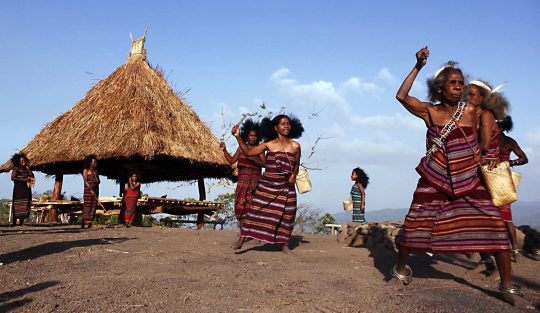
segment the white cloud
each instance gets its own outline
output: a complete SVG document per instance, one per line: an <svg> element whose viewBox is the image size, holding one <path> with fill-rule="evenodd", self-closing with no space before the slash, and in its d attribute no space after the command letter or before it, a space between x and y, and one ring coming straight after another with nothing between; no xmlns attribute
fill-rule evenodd
<svg viewBox="0 0 540 313"><path fill-rule="evenodd" d="M355 125L363 126L381 128L406 129L421 130L426 128L425 124L419 119L415 117L409 116L404 116L398 113L394 114L396 115L390 116L385 116L381 115L375 116L362 116L356 115L351 117L350 119Z"/></svg>
<svg viewBox="0 0 540 313"><path fill-rule="evenodd" d="M273 81L277 82L281 81L283 77L287 76L289 73L289 69L287 68L281 68L272 74L270 79Z"/></svg>
<svg viewBox="0 0 540 313"><path fill-rule="evenodd" d="M397 78L393 75L391 73L389 69L385 67L383 67L379 72L376 77L378 79L386 81L389 84L393 84L397 82Z"/></svg>
<svg viewBox="0 0 540 313"><path fill-rule="evenodd" d="M374 83L364 82L360 77L352 77L341 83L337 89L333 82L322 81L318 81L307 84L301 84L296 80L287 78L290 69L282 68L272 74L270 79L278 85L278 92L280 96L297 105L314 104L321 105L330 110L330 113L344 118L346 123L355 125L368 127L409 129L416 130L426 128L419 119L411 117L407 117L397 114L390 116L379 115L377 116L362 116L354 113L348 100L349 93L352 92L362 95L366 93L378 95L385 91ZM392 76L388 70L383 68L378 75L384 77L391 78Z"/></svg>
<svg viewBox="0 0 540 313"><path fill-rule="evenodd" d="M361 95L365 92L372 93L380 93L384 92L384 88L381 88L376 85L377 84L365 82L361 79L357 77L352 77L340 85L339 91L340 93L351 92L355 92Z"/></svg>

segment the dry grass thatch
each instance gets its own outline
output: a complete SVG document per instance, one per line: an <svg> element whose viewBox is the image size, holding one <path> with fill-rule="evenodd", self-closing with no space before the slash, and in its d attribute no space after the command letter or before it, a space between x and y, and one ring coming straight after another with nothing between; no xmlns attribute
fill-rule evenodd
<svg viewBox="0 0 540 313"><path fill-rule="evenodd" d="M111 179L125 178L130 168L136 167L142 169L143 182L170 181L181 181L195 178L200 176L218 178L231 176L232 170L219 147L219 141L191 108L177 96L160 71L150 67L142 54L132 54L128 61L109 76L98 83L73 107L50 123L25 147L21 151L27 155L31 163L32 169L49 174L81 174L84 156L94 153L100 161L98 168L101 174ZM0 167L0 172L8 172L11 168L9 161Z"/></svg>

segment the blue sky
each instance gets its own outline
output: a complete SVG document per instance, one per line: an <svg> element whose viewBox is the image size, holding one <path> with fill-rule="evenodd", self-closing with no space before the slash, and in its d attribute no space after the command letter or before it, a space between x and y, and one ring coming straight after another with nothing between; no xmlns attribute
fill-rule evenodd
<svg viewBox="0 0 540 313"><path fill-rule="evenodd" d="M418 178L414 169L424 153L425 127L420 120L411 116L395 99L396 89L414 65L416 51L422 46L429 46L431 56L410 93L425 100L425 78L433 74L445 61L454 60L473 78L482 78L496 85L508 80L504 93L511 100L515 129L510 135L517 140L529 157L530 163L518 169L524 173L519 191L520 201L539 201L536 184L540 173L540 130L536 94L540 64L540 2L534 1L228 1L7 1L0 12L0 34L2 41L0 88L0 103L4 116L0 129L0 160L4 161L24 146L50 121L72 107L97 81L106 77L125 62L130 48L129 32L138 39L148 26L146 45L149 63L163 67L170 83L177 90L190 88L187 101L218 137L221 130L223 108L226 121L235 123L244 112L264 112L258 107L263 100L270 109L284 108L304 120L314 108L324 108L319 118L305 121L305 135L299 140L305 152L319 135L332 138L319 142L310 165L322 167L323 171L309 171L314 187L312 192L298 196L300 203L309 202L330 213L342 211L341 201L349 196L351 170L357 166L364 168L371 178L367 191L367 210L408 207ZM174 182L144 186L144 192L178 198L194 197L198 194L195 187L178 187ZM67 194L82 195L82 180L78 177L67 177L63 186ZM10 198L13 189L8 173L0 176L0 198ZM39 174L35 189L41 192L52 188L54 181ZM102 184L102 196L116 195L119 187L108 181ZM213 187L207 197L211 200L228 189ZM60 149L52 142L51 148Z"/></svg>

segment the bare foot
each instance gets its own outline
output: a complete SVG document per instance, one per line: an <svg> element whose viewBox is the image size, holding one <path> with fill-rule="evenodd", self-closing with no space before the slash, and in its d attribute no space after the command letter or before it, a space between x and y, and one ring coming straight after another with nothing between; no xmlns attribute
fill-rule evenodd
<svg viewBox="0 0 540 313"><path fill-rule="evenodd" d="M496 282L500 280L500 275L498 271L496 271L494 272L488 276L486 278L487 281L492 282Z"/></svg>
<svg viewBox="0 0 540 313"><path fill-rule="evenodd" d="M387 287L396 290L402 289L403 286L409 284L403 281L402 281L395 277L394 277L385 283L385 287Z"/></svg>
<svg viewBox="0 0 540 313"><path fill-rule="evenodd" d="M235 250L241 249L242 245L243 244L239 241L236 242L231 245L231 247L234 251Z"/></svg>
<svg viewBox="0 0 540 313"><path fill-rule="evenodd" d="M495 268L494 264L490 263L479 263L476 268L467 271L466 273L469 274L478 274L485 271L490 271L495 269Z"/></svg>
<svg viewBox="0 0 540 313"><path fill-rule="evenodd" d="M529 302L523 298L517 295L513 294L501 294L504 300L512 305L517 308L530 309L535 309L535 307Z"/></svg>
<svg viewBox="0 0 540 313"><path fill-rule="evenodd" d="M284 244L282 249L283 253L287 254L291 254L292 253L292 249L291 251L287 244Z"/></svg>

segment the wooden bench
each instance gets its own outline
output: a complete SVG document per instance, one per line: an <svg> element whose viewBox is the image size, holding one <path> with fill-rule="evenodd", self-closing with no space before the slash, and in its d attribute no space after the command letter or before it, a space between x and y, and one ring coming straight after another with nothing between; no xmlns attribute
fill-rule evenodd
<svg viewBox="0 0 540 313"><path fill-rule="evenodd" d="M188 220L168 219L162 219L162 220L165 224L166 228L168 226L172 227L172 224L175 223L196 224L199 223L195 220ZM220 230L223 230L223 225L224 227L225 220L219 219L221 220L206 220L202 223L207 224L214 224L213 229L215 230L217 225L221 225Z"/></svg>
<svg viewBox="0 0 540 313"><path fill-rule="evenodd" d="M337 235L337 234L341 228L342 226L343 225L333 224L325 224L325 227L330 228L331 228L331 234L333 235Z"/></svg>

